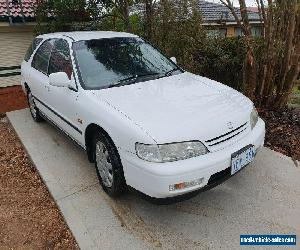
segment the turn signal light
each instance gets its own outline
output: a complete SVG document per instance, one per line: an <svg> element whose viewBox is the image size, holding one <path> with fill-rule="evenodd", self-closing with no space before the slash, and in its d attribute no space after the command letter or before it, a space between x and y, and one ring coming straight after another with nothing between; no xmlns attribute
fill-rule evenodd
<svg viewBox="0 0 300 250"><path fill-rule="evenodd" d="M197 179L192 181L179 183L171 185L169 185L169 191L172 191L181 190L195 186L199 186L203 184L204 178L199 178L201 179Z"/></svg>

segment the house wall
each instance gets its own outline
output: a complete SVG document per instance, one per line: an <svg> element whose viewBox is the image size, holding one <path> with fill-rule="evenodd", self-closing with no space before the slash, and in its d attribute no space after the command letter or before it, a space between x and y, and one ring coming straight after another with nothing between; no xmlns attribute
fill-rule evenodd
<svg viewBox="0 0 300 250"><path fill-rule="evenodd" d="M235 27L234 26L230 26L228 27L227 28L227 37L234 37L235 35Z"/></svg>
<svg viewBox="0 0 300 250"><path fill-rule="evenodd" d="M17 69L11 70L12 69L4 70L6 67L19 66L23 59L26 51L30 44L33 38L34 33L33 32L33 26L25 25L15 27L13 26L8 26L0 25L0 87L4 87L16 85L19 85L21 80L20 75L12 76L7 76L3 77L2 75L8 73L21 71Z"/></svg>

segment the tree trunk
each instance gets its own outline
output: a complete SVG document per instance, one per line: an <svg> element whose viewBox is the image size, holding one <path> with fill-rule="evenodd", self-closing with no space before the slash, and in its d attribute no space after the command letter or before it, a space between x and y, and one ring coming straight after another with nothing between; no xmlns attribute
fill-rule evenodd
<svg viewBox="0 0 300 250"><path fill-rule="evenodd" d="M290 5L287 6L288 8L289 15L287 20L288 22L286 30L288 31L286 33L287 37L285 43L283 60L282 61L282 66L280 74L279 81L277 89L275 107L282 107L286 105L288 101L288 97L289 97L292 91L294 83L299 75L300 65L300 28L295 25L300 24L299 3L298 5L297 0L292 0Z"/></svg>
<svg viewBox="0 0 300 250"><path fill-rule="evenodd" d="M247 48L247 52L245 60L243 78L246 85L245 94L253 100L259 101L259 105L272 105L272 107L282 107L286 105L293 88L294 83L299 74L300 66L300 4L299 0L268 0L268 7L265 8L263 0L256 0L259 7L259 14L264 26L263 41L264 53L259 55L255 54L254 49L256 45L252 38L251 31L246 9L245 0L239 0L241 16L241 21L239 20L235 9L230 0L219 0L230 9L236 21L241 28L245 36L245 43Z"/></svg>
<svg viewBox="0 0 300 250"><path fill-rule="evenodd" d="M244 68L245 72L244 74L245 76L245 81L244 83L246 88L245 90L245 94L252 100L256 99L255 98L255 94L257 74L256 64L254 55L252 49L248 49L246 56Z"/></svg>
<svg viewBox="0 0 300 250"><path fill-rule="evenodd" d="M132 32L132 28L130 20L129 5L130 7L129 0L119 0L114 3L115 7L119 13L121 18L123 19L126 31L131 33Z"/></svg>
<svg viewBox="0 0 300 250"><path fill-rule="evenodd" d="M257 77L256 60L254 54L254 48L252 35L251 31L251 27L249 23L247 10L245 2L245 0L239 0L243 28L243 32L245 36L246 45L247 47L247 51L244 70L246 71L245 74L246 77L245 82L246 86L245 93L251 100L255 100L255 93L257 81Z"/></svg>
<svg viewBox="0 0 300 250"><path fill-rule="evenodd" d="M287 29L288 30L287 35L288 36L286 39L284 53L283 61L282 65L283 65L282 71L280 75L280 85L278 89L279 92L282 92L284 85L286 81L285 80L289 70L289 65L290 60L293 50L293 40L295 28L296 16L296 8L294 5L293 8L291 11L288 22ZM295 5L297 0L294 0L295 3Z"/></svg>
<svg viewBox="0 0 300 250"><path fill-rule="evenodd" d="M153 11L154 13L153 4L153 0L145 0L145 30L146 38L151 41L152 41L153 37Z"/></svg>
<svg viewBox="0 0 300 250"><path fill-rule="evenodd" d="M129 2L126 0L124 0L123 13L124 20L126 29L126 31L130 33L132 32L132 28L130 20L129 7Z"/></svg>
<svg viewBox="0 0 300 250"><path fill-rule="evenodd" d="M285 81L283 85L284 86L281 90L281 92L279 92L278 91L276 100L275 107L282 107L286 105L288 101L288 99L292 91L295 81L296 81L300 71L300 38L296 44L296 48L291 60L290 66L288 71L286 74Z"/></svg>
<svg viewBox="0 0 300 250"><path fill-rule="evenodd" d="M237 23L240 27L245 37L245 42L247 51L244 66L243 80L245 88L245 93L251 100L255 100L255 94L257 82L257 72L256 59L254 53L254 46L253 39L251 31L251 27L249 23L248 15L245 0L239 0L240 9L241 17L241 21L236 12L236 8L234 8L232 2L229 0L220 0L223 4L229 8Z"/></svg>

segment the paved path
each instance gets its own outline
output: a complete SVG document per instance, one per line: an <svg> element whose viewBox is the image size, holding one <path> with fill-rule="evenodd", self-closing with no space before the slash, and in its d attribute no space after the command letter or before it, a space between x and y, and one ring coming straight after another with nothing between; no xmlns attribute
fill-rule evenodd
<svg viewBox="0 0 300 250"><path fill-rule="evenodd" d="M202 193L188 201L166 206L158 206L149 203L134 193L130 193L120 200L113 200L106 196L99 186L93 165L88 162L84 152L76 146L59 131L47 123L38 124L33 122L27 109L8 113L9 119L61 210L80 247L84 249L150 249L154 248L181 249L240 249L239 242L239 234L297 234L299 246L300 228L300 168L295 165L291 159L280 154L265 148L259 153L255 161L243 171L226 182L212 190ZM262 249L255 246L253 249Z"/></svg>

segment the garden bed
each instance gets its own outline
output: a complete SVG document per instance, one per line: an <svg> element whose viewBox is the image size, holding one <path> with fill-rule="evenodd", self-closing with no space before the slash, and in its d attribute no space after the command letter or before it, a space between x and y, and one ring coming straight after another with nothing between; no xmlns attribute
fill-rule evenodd
<svg viewBox="0 0 300 250"><path fill-rule="evenodd" d="M4 113L15 110L22 109L26 107L27 107L27 101L24 93L21 87L22 86L11 86L13 87L0 88L0 113Z"/></svg>
<svg viewBox="0 0 300 250"><path fill-rule="evenodd" d="M280 110L261 110L259 113L266 123L266 135L265 146L266 146L274 150L291 157L294 160L300 161L300 108L287 108Z"/></svg>
<svg viewBox="0 0 300 250"><path fill-rule="evenodd" d="M79 249L75 240L67 226L57 206L40 177L36 169L32 164L22 146L18 138L11 127L6 117L3 114L0 118L0 249Z"/></svg>

